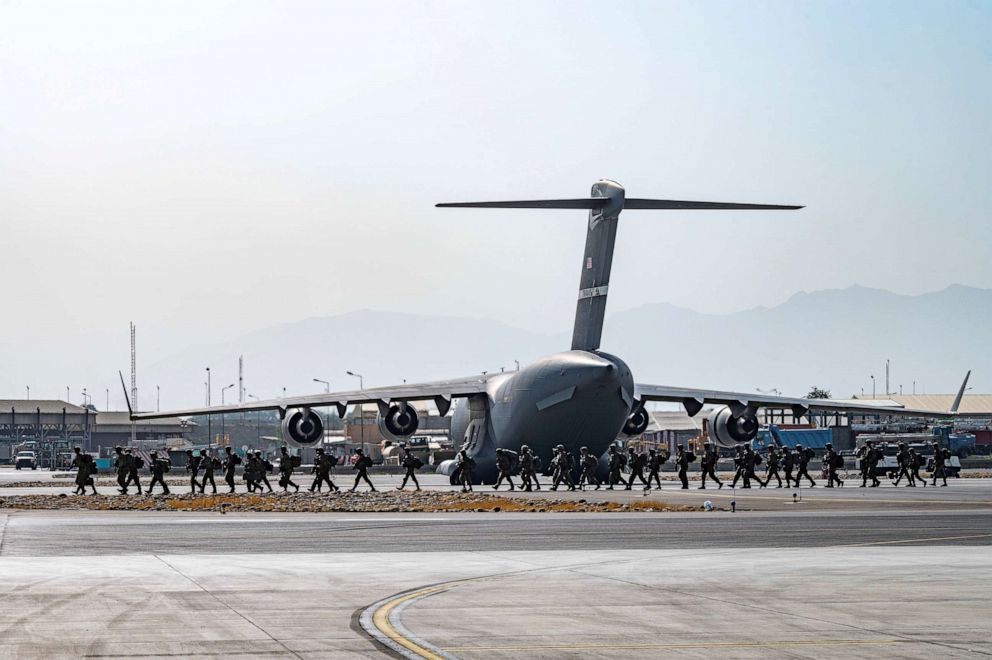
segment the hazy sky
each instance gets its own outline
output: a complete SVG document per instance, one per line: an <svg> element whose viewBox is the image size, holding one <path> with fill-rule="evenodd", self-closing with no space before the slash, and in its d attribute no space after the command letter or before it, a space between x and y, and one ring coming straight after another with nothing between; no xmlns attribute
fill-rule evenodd
<svg viewBox="0 0 992 660"><path fill-rule="evenodd" d="M631 196L807 204L795 214L629 212L622 216L609 302L612 311L660 300L712 313L775 304L797 291L861 284L913 294L959 283L992 288L992 185L992 4L985 2L491 2L63 2L0 2L0 275L0 350L45 360L71 341L90 369L126 367L128 320L142 328L143 354L149 362L194 342L218 341L264 325L365 308L499 318L541 332L570 327L585 231L583 212L435 210L437 201L580 196L601 176L619 180ZM16 395L33 376L0 367L0 394Z"/></svg>

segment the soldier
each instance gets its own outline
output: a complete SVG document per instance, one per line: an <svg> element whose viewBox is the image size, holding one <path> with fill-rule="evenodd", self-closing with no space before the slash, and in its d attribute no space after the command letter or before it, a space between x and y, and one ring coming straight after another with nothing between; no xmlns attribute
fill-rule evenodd
<svg viewBox="0 0 992 660"><path fill-rule="evenodd" d="M128 490L127 483L128 465L123 450L123 446L115 446L115 452L116 456L114 465L117 476L118 489L121 494L127 494Z"/></svg>
<svg viewBox="0 0 992 660"><path fill-rule="evenodd" d="M311 493L315 490L319 493L324 482L329 488L332 492L340 490L330 479L330 473L333 466L332 457L328 456L323 448L317 448L314 460L314 470L316 474L315 479L309 489Z"/></svg>
<svg viewBox="0 0 992 660"><path fill-rule="evenodd" d="M575 465L574 457L566 449L563 445L558 445L556 450L557 452L557 461L554 467L554 471L553 484L551 490L556 490L563 480L567 485L570 492L576 490L575 484L572 476Z"/></svg>
<svg viewBox="0 0 992 660"><path fill-rule="evenodd" d="M540 491L540 486L537 478L536 459L530 448L526 445L523 445L520 450L520 473L523 489L528 492L532 492L532 484L535 489Z"/></svg>
<svg viewBox="0 0 992 660"><path fill-rule="evenodd" d="M139 495L143 493L139 478L139 471L143 464L143 460L140 456L134 455L131 448L125 448L125 460L127 461L128 469L127 477L125 483L125 489L133 482Z"/></svg>
<svg viewBox="0 0 992 660"><path fill-rule="evenodd" d="M146 491L150 496L156 483L160 484L163 490L163 494L168 495L170 491L164 479L164 475L170 467L170 461L164 458L160 459L156 450L150 452L151 463L149 467L152 475L152 478Z"/></svg>
<svg viewBox="0 0 992 660"><path fill-rule="evenodd" d="M661 466L667 461L667 455L658 451L656 448L651 448L647 460L647 466L649 470L649 474L647 478L647 485L643 488L650 491L652 480L657 484L657 488L661 489L660 477L659 474Z"/></svg>
<svg viewBox="0 0 992 660"><path fill-rule="evenodd" d="M743 488L747 489L751 488L751 480L756 481L763 489L766 485L756 473L756 467L760 464L762 460L759 454L754 451L750 445L744 447L744 481Z"/></svg>
<svg viewBox="0 0 992 660"><path fill-rule="evenodd" d="M614 485L619 482L626 486L627 482L621 474L623 466L623 457L621 453L617 451L616 445L611 445L608 450L609 459L608 472L608 489L613 490Z"/></svg>
<svg viewBox="0 0 992 660"><path fill-rule="evenodd" d="M262 491L262 483L268 490L269 493L274 491L266 475L274 470L274 466L268 459L263 457L261 450L255 450L255 454L257 465L257 470L255 476L255 483L257 491Z"/></svg>
<svg viewBox="0 0 992 660"><path fill-rule="evenodd" d="M372 492L375 492L376 490L368 475L367 470L372 464L372 459L364 454L364 452L361 448L355 449L356 459L353 463L352 468L357 471L354 484L349 492L354 492L357 488L361 480L364 480L369 486Z"/></svg>
<svg viewBox="0 0 992 660"><path fill-rule="evenodd" d="M295 492L299 492L299 486L292 481L292 476L294 467L293 458L288 452L288 447L284 446L281 449L279 472L280 470L280 478L279 485L283 488L284 492L288 492L288 487L291 486L295 488Z"/></svg>
<svg viewBox="0 0 992 660"><path fill-rule="evenodd" d="M734 462L735 472L731 486L735 489L739 479L743 479L744 483L749 484L746 475L744 449L743 445L736 445L735 450Z"/></svg>
<svg viewBox="0 0 992 660"><path fill-rule="evenodd" d="M923 456L916 452L914 448L909 448L910 464L912 472L911 475L914 479L914 483L918 482L922 483L923 487L927 486L926 480L920 473L920 469L924 466L925 460Z"/></svg>
<svg viewBox="0 0 992 660"><path fill-rule="evenodd" d="M797 459L796 453L788 447L784 447L782 451L782 466L784 473L786 485L787 488L792 487L793 477L793 472L796 465ZM795 480L795 486L798 487L799 483L798 477Z"/></svg>
<svg viewBox="0 0 992 660"><path fill-rule="evenodd" d="M628 464L631 471L626 490L631 490L634 482L635 477L639 479L641 483L645 485L645 489L649 489L649 483L645 479L643 473L647 458L645 454L638 454L633 447L628 447Z"/></svg>
<svg viewBox="0 0 992 660"><path fill-rule="evenodd" d="M901 479L905 474L907 480L907 487L915 487L915 483L911 471L911 459L905 442L899 442L898 447L897 461L899 468L899 472L893 485L898 486Z"/></svg>
<svg viewBox="0 0 992 660"><path fill-rule="evenodd" d="M514 456L513 453L500 447L495 450L496 458L496 463L498 471L498 477L492 489L497 490L505 478L512 492L515 488L510 474Z"/></svg>
<svg viewBox="0 0 992 660"><path fill-rule="evenodd" d="M260 455L256 455L252 450L247 453L243 476L248 492L254 492L263 488L257 483L262 470Z"/></svg>
<svg viewBox="0 0 992 660"><path fill-rule="evenodd" d="M720 456L712 442L708 441L704 443L704 454L701 461L702 475L702 482L698 489L706 489L705 485L707 476L711 477L718 485L718 489L722 489L723 482L718 478L715 470Z"/></svg>
<svg viewBox="0 0 992 660"><path fill-rule="evenodd" d="M878 485L878 481L875 474L875 468L877 465L877 459L873 460L875 457L875 451L872 440L866 440L864 444L859 448L855 455L859 459L860 471L862 479L862 483L860 487L866 487L869 478L873 479L873 487Z"/></svg>
<svg viewBox="0 0 992 660"><path fill-rule="evenodd" d="M843 487L843 481L838 476L837 471L841 464L842 459L838 453L834 451L832 443L826 443L823 464L826 466L828 483L826 487L834 487L835 482L839 487Z"/></svg>
<svg viewBox="0 0 992 660"><path fill-rule="evenodd" d="M205 492L206 483L209 481L212 487L212 494L216 494L217 490L214 478L214 472L216 468L213 457L209 455L206 449L200 449L200 465L204 471L203 477L200 483L200 490L201 494Z"/></svg>
<svg viewBox="0 0 992 660"><path fill-rule="evenodd" d="M77 495L82 495L86 494L86 486L93 481L90 476L90 461L86 460L91 457L87 454L82 454L79 446L74 447L74 455L72 464L77 470L74 482L76 486L73 493ZM96 494L95 487L94 488L94 494Z"/></svg>
<svg viewBox="0 0 992 660"><path fill-rule="evenodd" d="M224 479L229 488L229 493L234 493L236 490L235 481L235 477L237 465L241 463L241 457L234 453L231 447L227 446L225 449L225 458L223 467L225 472Z"/></svg>
<svg viewBox="0 0 992 660"><path fill-rule="evenodd" d="M776 488L782 488L782 481L779 472L781 458L778 449L775 445L770 445L768 454L765 479L763 487L767 487L773 475L777 480L777 484Z"/></svg>
<svg viewBox="0 0 992 660"><path fill-rule="evenodd" d="M473 490L472 484L473 478L473 472L476 462L472 458L468 456L466 450L463 449L458 452L458 465L457 469L459 474L459 481L462 487L462 492L468 492Z"/></svg>
<svg viewBox="0 0 992 660"><path fill-rule="evenodd" d="M583 490L585 485L594 486L596 490L600 490L601 484L595 473L598 466L598 459L590 453L587 447L584 446L580 448L579 465L581 472L579 482L579 489Z"/></svg>
<svg viewBox="0 0 992 660"><path fill-rule="evenodd" d="M687 472L689 462L689 458L688 454L685 450L684 445L679 444L677 447L675 461L678 473L678 477L682 484L681 489L689 489L688 483Z"/></svg>
<svg viewBox="0 0 992 660"><path fill-rule="evenodd" d="M194 455L192 449L187 449L185 453L187 458L186 467L186 471L190 473L190 481L191 493L195 493L200 486L200 485L196 478L198 474L200 465L200 457Z"/></svg>
<svg viewBox="0 0 992 660"><path fill-rule="evenodd" d="M810 487L816 487L815 482L808 472L808 464L811 459L813 454L811 449L807 450L802 444L796 444L797 456L797 463L798 467L796 479L797 488L801 479L805 476L810 482Z"/></svg>
<svg viewBox="0 0 992 660"><path fill-rule="evenodd" d="M931 485L935 487L938 477L943 480L942 487L947 487L946 462L950 455L949 450L942 448L937 441L933 441L934 453L934 469L932 474L933 480Z"/></svg>
<svg viewBox="0 0 992 660"><path fill-rule="evenodd" d="M408 479L412 479L417 491L421 490L415 472L415 470L423 466L423 461L412 453L407 445L400 445L404 452L401 464L405 469L405 474L402 483L397 489L402 490L406 486Z"/></svg>

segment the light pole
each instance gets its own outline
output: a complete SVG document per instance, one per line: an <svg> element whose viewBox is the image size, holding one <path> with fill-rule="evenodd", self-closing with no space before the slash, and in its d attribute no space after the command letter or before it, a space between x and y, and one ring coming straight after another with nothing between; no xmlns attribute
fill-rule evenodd
<svg viewBox="0 0 992 660"><path fill-rule="evenodd" d="M160 386L156 384L156 412L160 412Z"/></svg>
<svg viewBox="0 0 992 660"><path fill-rule="evenodd" d="M364 454L365 450L363 404L358 404L361 444L361 446ZM358 378L360 385L360 391L364 391L363 376L360 374L350 371L346 371L347 375Z"/></svg>
<svg viewBox="0 0 992 660"><path fill-rule="evenodd" d="M260 445L260 411L256 411L256 446ZM258 397L252 394L246 394L247 398L251 399L258 400Z"/></svg>
<svg viewBox="0 0 992 660"><path fill-rule="evenodd" d="M875 375L870 375L870 376L872 383L872 399L876 399Z"/></svg>
<svg viewBox="0 0 992 660"><path fill-rule="evenodd" d="M29 400L30 400L30 386L26 386L26 399Z"/></svg>
<svg viewBox="0 0 992 660"><path fill-rule="evenodd" d="M205 368L207 378L206 387L206 405L208 409L211 404L211 374L210 367ZM208 413L208 451L212 449L212 416Z"/></svg>
<svg viewBox="0 0 992 660"><path fill-rule="evenodd" d="M66 402L69 403L70 401L70 388L67 384L66 389Z"/></svg>
<svg viewBox="0 0 992 660"><path fill-rule="evenodd" d="M109 412L109 388L110 387L106 388L106 399L105 410Z"/></svg>
<svg viewBox="0 0 992 660"><path fill-rule="evenodd" d="M318 378L313 378L313 381L324 385L324 390L325 394L329 394L330 388L329 382ZM330 412L329 408L325 410L325 431L329 426L329 422Z"/></svg>
<svg viewBox="0 0 992 660"><path fill-rule="evenodd" d="M226 415L222 412L222 437L226 443L227 442L226 433ZM229 385L224 387L223 387L221 391L222 399L222 407L225 403L225 390L235 387L233 383Z"/></svg>
<svg viewBox="0 0 992 660"><path fill-rule="evenodd" d="M516 366L516 371L519 371L520 369L520 361L515 359L514 362Z"/></svg>

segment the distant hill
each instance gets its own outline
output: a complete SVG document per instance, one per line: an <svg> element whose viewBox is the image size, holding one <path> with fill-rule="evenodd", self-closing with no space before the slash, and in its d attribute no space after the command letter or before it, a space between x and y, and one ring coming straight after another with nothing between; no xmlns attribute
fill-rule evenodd
<svg viewBox="0 0 992 660"><path fill-rule="evenodd" d="M987 340L992 323L992 290L955 286L931 294L908 296L856 286L851 288L797 294L779 306L723 315L704 314L660 303L612 314L607 320L603 348L626 359L640 382L746 390L779 388L783 393L802 395L814 384L831 390L835 396L845 397L871 387L870 374L876 375L878 394L883 394L885 358L892 360L892 389L911 391L913 379L930 393L954 391L967 369L973 368L975 391L989 390L992 372ZM514 367L514 358L525 363L541 355L569 348L571 319L563 319L563 331L557 335L544 335L517 329L493 320L362 311L331 317L313 318L263 329L218 345L192 347L142 370L143 402L149 402L149 383L161 384L165 406L202 404L205 365L213 369L213 403L220 403L220 388L237 380L237 355L245 354L247 391L263 398L278 396L285 385L289 394L321 392L313 377L329 380L333 389L356 387L357 380L345 375L346 369L362 373L367 386L445 378ZM237 387L227 390L227 402L237 400Z"/></svg>

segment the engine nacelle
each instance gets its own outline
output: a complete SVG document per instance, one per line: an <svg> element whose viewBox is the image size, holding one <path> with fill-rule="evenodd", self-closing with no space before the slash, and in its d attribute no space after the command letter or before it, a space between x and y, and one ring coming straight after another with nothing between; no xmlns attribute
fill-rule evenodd
<svg viewBox="0 0 992 660"><path fill-rule="evenodd" d="M643 434L647 428L650 422L650 418L644 407L640 406L629 415L624 424L622 431L625 435L632 436L637 436Z"/></svg>
<svg viewBox="0 0 992 660"><path fill-rule="evenodd" d="M289 444L296 447L313 447L323 441L324 433L324 426L320 415L308 408L288 409L282 421L281 430L282 438Z"/></svg>
<svg viewBox="0 0 992 660"><path fill-rule="evenodd" d="M419 420L416 410L410 405L391 404L385 415L379 414L377 421L379 429L383 436L394 439L400 439L408 437L417 431L419 424Z"/></svg>
<svg viewBox="0 0 992 660"><path fill-rule="evenodd" d="M755 438L760 426L756 414L750 410L746 410L736 417L729 408L725 406L713 410L708 417L707 421L709 437L716 445L731 448L742 443L748 443Z"/></svg>

